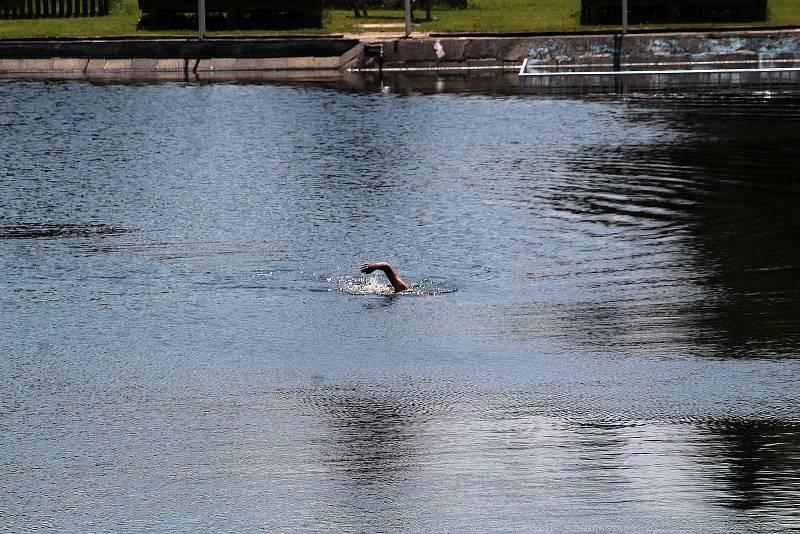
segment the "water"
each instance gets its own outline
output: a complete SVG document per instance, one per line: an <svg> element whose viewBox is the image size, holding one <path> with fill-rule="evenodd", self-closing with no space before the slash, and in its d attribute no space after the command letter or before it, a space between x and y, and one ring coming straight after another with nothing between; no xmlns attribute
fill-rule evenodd
<svg viewBox="0 0 800 534"><path fill-rule="evenodd" d="M0 522L3 532L513 531L540 532L784 532L800 528L800 284L799 95L756 92L733 95L644 95L518 98L499 94L367 94L309 85L165 84L95 85L79 82L0 81L0 352ZM360 263L386 259L421 290L414 295L385 294L385 279L360 275Z"/></svg>

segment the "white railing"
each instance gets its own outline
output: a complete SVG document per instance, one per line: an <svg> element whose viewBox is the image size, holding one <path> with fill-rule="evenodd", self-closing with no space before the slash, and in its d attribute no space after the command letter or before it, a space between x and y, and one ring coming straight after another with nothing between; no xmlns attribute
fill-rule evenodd
<svg viewBox="0 0 800 534"><path fill-rule="evenodd" d="M685 75L689 76L702 75L718 75L719 82L722 75L743 74L800 73L800 67L770 67L738 68L717 68L677 69L671 68L640 70L633 69L619 70L579 70L537 71L530 72L529 58L525 58L519 70L520 94L524 94L526 79L567 78L582 77L586 78L599 77L618 79L633 76L649 76L653 77ZM554 66L550 65L541 65L532 68L569 68L569 65ZM699 62L695 64L709 65L714 63L708 62ZM696 63L680 62L684 65L692 65ZM629 64L625 67L633 67L637 64ZM656 64L649 63L642 65L652 66ZM794 63L800 63L800 61L790 60ZM736 63L734 60L726 63ZM581 65L582 68L589 65Z"/></svg>

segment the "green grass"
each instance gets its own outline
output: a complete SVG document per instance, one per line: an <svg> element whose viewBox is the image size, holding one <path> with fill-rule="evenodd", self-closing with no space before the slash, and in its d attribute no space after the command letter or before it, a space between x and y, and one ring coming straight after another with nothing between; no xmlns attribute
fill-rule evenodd
<svg viewBox="0 0 800 534"><path fill-rule="evenodd" d="M429 22L419 21L414 27L414 31L435 32L472 32L517 32L549 29L560 30L579 28L580 0L472 0L467 9L433 9L433 15L437 20ZM368 18L356 19L351 12L333 11L330 25L340 29L335 31L355 32L360 30L359 24L390 23L403 23L403 11L372 10ZM424 15L424 11L414 12L417 17Z"/></svg>
<svg viewBox="0 0 800 534"><path fill-rule="evenodd" d="M415 23L413 31L426 32L517 32L555 30L565 31L590 28L579 24L580 0L471 0L468 9L436 9L432 12L437 21ZM39 37L81 37L166 34L173 35L194 35L192 30L137 31L137 24L140 14L136 0L119 0L112 5L111 14L105 17L85 18L24 20L0 20L0 38ZM402 28L363 28L362 24L399 24L403 22L403 12L399 10L370 10L370 17L356 18L350 10L330 10L324 28L286 31L244 31L210 32L211 35L318 33L356 33L387 31L400 32ZM800 25L800 0L769 0L769 16L767 21L748 24L755 27L769 25ZM712 26L725 27L725 23ZM659 28L658 24L646 27ZM681 27L678 23L669 27ZM741 22L730 25L741 26Z"/></svg>

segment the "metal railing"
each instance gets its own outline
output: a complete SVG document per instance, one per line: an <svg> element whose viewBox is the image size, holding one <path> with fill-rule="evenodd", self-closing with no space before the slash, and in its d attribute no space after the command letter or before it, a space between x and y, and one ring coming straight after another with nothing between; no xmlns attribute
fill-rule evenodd
<svg viewBox="0 0 800 534"><path fill-rule="evenodd" d="M81 17L103 16L109 14L109 0L0 0L0 18L13 19L54 18Z"/></svg>
<svg viewBox="0 0 800 534"><path fill-rule="evenodd" d="M521 65L519 72L520 95L524 95L528 81L539 81L549 87L583 87L604 86L624 88L626 81L636 79L640 85L655 88L662 86L691 85L711 87L729 87L740 84L745 85L761 84L765 82L786 83L800 86L800 67L757 66L750 68L670 68L668 64L660 64L663 68L636 69L636 64L624 65L627 69L609 70L559 70L571 67L569 65L551 66L553 65L531 66L527 57ZM531 71L537 68L559 68L553 71ZM701 62L697 64L707 66L710 62ZM681 65L689 66L693 63L682 62ZM800 63L800 60L792 60L791 63ZM591 65L581 65L583 69ZM643 64L651 67L656 64Z"/></svg>

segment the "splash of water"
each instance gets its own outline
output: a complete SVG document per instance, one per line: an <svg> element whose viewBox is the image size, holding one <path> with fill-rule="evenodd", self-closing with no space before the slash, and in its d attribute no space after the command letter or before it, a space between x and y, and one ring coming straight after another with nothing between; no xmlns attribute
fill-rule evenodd
<svg viewBox="0 0 800 534"><path fill-rule="evenodd" d="M349 276L327 278L327 281L336 285L335 290L354 295L382 295L425 296L433 296L455 292L455 288L441 281L427 279L411 284L411 290L400 293L396 293L391 285L387 283L377 276L363 276L359 277Z"/></svg>

